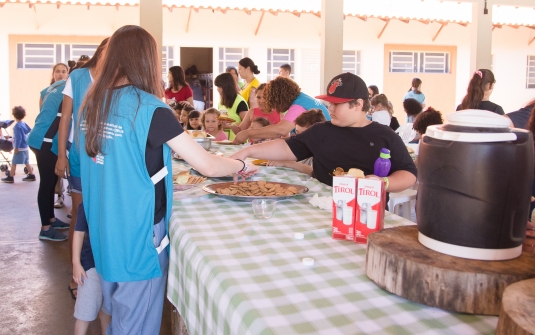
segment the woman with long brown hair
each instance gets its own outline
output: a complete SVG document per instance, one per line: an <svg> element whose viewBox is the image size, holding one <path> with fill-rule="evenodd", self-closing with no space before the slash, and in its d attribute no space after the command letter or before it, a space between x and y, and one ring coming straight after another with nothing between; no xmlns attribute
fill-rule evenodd
<svg viewBox="0 0 535 335"><path fill-rule="evenodd" d="M88 90L95 78L98 78L100 69L97 65L101 62L105 55L105 49L108 42L109 38L105 38L100 44L92 58L87 61L81 68L73 70L66 82L63 94L62 114L59 126L58 137L58 148L57 152L58 158L55 167L55 173L60 178L67 177L71 188L72 209L71 212L71 224L69 230L69 242L71 255L72 257L72 239L79 206L82 201L82 194L80 174L79 145L78 141L73 141L69 147L68 140L71 128L71 119L74 125L78 124L79 108ZM74 292L78 289L76 283L72 278L69 286L69 290L74 298L78 295ZM79 137L73 137L74 140Z"/></svg>
<svg viewBox="0 0 535 335"><path fill-rule="evenodd" d="M184 70L179 66L173 66L169 68L168 76L169 86L165 91L165 96L167 100L173 100L173 99L177 102L187 101L191 105L193 106L193 92L186 80Z"/></svg>
<svg viewBox="0 0 535 335"><path fill-rule="evenodd" d="M215 78L214 83L220 96L220 101L218 107L219 111L226 111L228 117L233 119L236 122L241 122L245 116L249 108L246 101L237 91L235 82L231 73L222 73Z"/></svg>
<svg viewBox="0 0 535 335"><path fill-rule="evenodd" d="M322 110L327 121L329 121L330 117L327 109L322 103L307 95L301 92L300 87L293 80L279 76L273 80L266 84L262 95L265 111L275 111L281 115L281 121L277 124L267 126L262 128L242 130L234 139L234 143L244 143L248 138L254 141L257 139L273 139L288 135L295 127L294 121L300 115L310 109L314 108L318 108Z"/></svg>
<svg viewBox="0 0 535 335"><path fill-rule="evenodd" d="M502 107L490 101L489 100L496 82L494 75L489 69L480 69L475 71L470 81L467 89L467 93L463 99L461 104L457 107L457 111L469 109L477 109L490 111L500 115L505 115Z"/></svg>
<svg viewBox="0 0 535 335"><path fill-rule="evenodd" d="M161 84L160 64L156 41L147 31L138 26L128 25L117 30L109 40L106 58L102 65L101 74L90 89L83 103L79 125L80 131L80 161L84 208L87 218L96 268L99 275L103 296L103 310L113 317L107 331L128 334L159 334L169 256L166 246L169 242L167 235L173 197L171 155L171 149L201 173L207 176L224 176L238 173L245 177L255 173L259 169L242 161L211 155L185 133L170 109L160 99L163 94Z"/></svg>

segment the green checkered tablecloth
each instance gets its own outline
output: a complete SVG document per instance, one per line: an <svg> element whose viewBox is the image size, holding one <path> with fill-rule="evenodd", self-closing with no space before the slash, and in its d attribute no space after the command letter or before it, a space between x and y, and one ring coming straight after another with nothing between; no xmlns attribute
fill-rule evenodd
<svg viewBox="0 0 535 335"><path fill-rule="evenodd" d="M266 220L255 219L250 202L234 202L211 195L175 200L170 226L171 250L168 285L168 299L174 304L186 323L190 335L199 334L493 334L498 317L457 314L417 304L382 290L369 280L365 273L366 249L365 245L331 239L331 213L311 206L308 202L313 194L328 195L332 192L329 187L294 171L276 168L265 168L257 178L303 184L311 189L309 194L278 202L274 217ZM413 223L388 212L384 223L386 228ZM305 266L301 260L306 257L314 258L314 266ZM304 240L294 240L295 232L305 233Z"/></svg>

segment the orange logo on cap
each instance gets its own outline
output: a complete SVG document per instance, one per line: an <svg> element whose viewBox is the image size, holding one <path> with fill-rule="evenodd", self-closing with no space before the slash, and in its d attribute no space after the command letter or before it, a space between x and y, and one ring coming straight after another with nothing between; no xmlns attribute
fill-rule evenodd
<svg viewBox="0 0 535 335"><path fill-rule="evenodd" d="M328 89L328 93L333 95L337 88L343 85L342 83L342 79L340 78L336 79L338 80L333 81L330 85Z"/></svg>

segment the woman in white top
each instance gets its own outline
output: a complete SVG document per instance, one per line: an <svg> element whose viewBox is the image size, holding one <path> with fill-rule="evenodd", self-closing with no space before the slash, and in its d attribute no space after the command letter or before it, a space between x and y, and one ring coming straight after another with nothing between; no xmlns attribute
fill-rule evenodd
<svg viewBox="0 0 535 335"><path fill-rule="evenodd" d="M371 100L371 104L374 108L372 116L372 121L374 121L387 126L390 126L391 120L393 114L393 110L389 103L388 98L383 94L379 94L374 96Z"/></svg>

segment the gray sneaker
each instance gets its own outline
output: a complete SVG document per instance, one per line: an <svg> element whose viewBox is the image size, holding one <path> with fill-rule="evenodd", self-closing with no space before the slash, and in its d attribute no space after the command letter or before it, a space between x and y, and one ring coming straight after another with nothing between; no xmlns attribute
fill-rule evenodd
<svg viewBox="0 0 535 335"><path fill-rule="evenodd" d="M52 227L51 227L46 231L41 230L39 235L39 239L43 240L58 241L64 241L68 239L68 237L62 234Z"/></svg>
<svg viewBox="0 0 535 335"><path fill-rule="evenodd" d="M51 226L57 230L69 229L70 225L70 224L64 222L56 218L56 221L52 222L51 221Z"/></svg>
<svg viewBox="0 0 535 335"><path fill-rule="evenodd" d="M56 208L60 208L64 207L64 202L63 204L64 196L62 195L60 196L58 196L58 198L56 202L54 203L53 207Z"/></svg>

